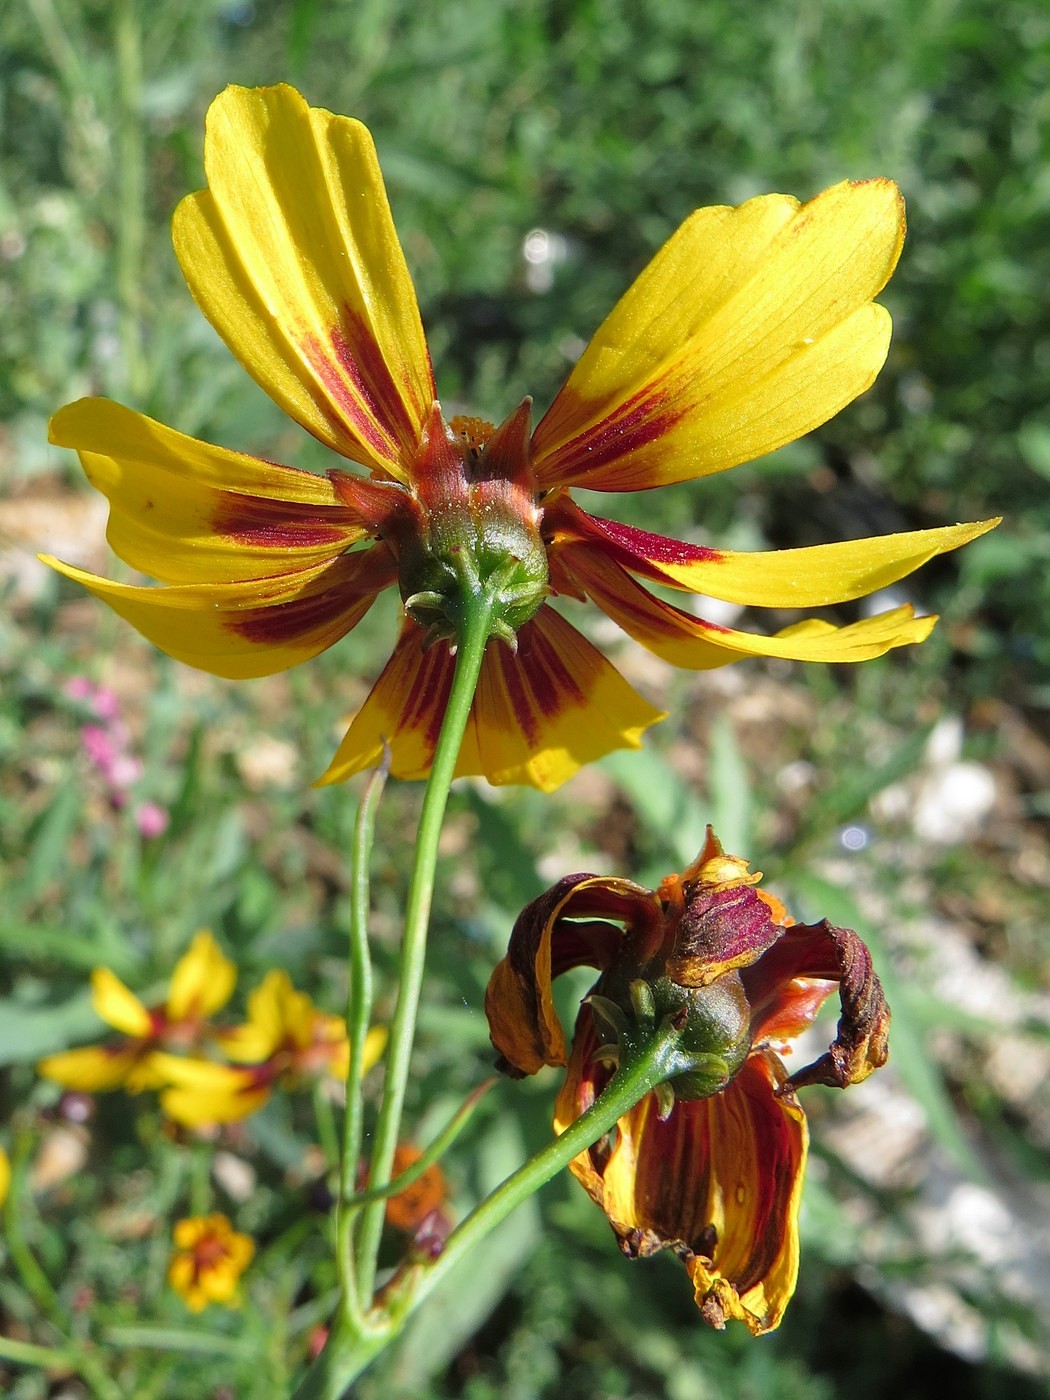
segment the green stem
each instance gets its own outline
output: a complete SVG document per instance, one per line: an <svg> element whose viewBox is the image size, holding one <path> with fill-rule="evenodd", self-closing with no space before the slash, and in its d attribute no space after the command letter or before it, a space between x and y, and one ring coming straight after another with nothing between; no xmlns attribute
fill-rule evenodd
<svg viewBox="0 0 1050 1400"><path fill-rule="evenodd" d="M669 1022L663 1025L643 1051L622 1065L593 1104L562 1133L502 1183L498 1188L475 1208L450 1235L439 1258L422 1268L421 1280L412 1289L408 1313L418 1306L475 1245L495 1229L509 1214L575 1158L609 1132L624 1115L649 1092L666 1080L678 1046L681 1031Z"/></svg>
<svg viewBox="0 0 1050 1400"><path fill-rule="evenodd" d="M641 1098L669 1077L677 1050L680 1031L669 1023L661 1027L647 1046L620 1067L596 1101L558 1137L509 1177L452 1232L439 1259L429 1263L410 1262L383 1292L385 1316L366 1332L354 1335L337 1326L326 1348L297 1391L293 1400L340 1400L350 1385L400 1332L408 1318L461 1261L467 1253L498 1226L520 1204L612 1128Z"/></svg>
<svg viewBox="0 0 1050 1400"><path fill-rule="evenodd" d="M386 1200L403 1192L423 1175L449 1148L472 1117L482 1097L498 1082L495 1076L485 1081L470 1094L447 1125L413 1164L402 1173L383 1186L356 1193L347 1204L352 1207L360 1207L375 1201Z"/></svg>
<svg viewBox="0 0 1050 1400"><path fill-rule="evenodd" d="M0 1359L27 1366L35 1366L45 1369L73 1372L77 1370L78 1356L74 1349L65 1350L40 1346L0 1336Z"/></svg>
<svg viewBox="0 0 1050 1400"><path fill-rule="evenodd" d="M191 1146L191 1164L189 1186L189 1215L196 1217L204 1216L209 1213L212 1203L211 1173L213 1153L211 1144L198 1140Z"/></svg>
<svg viewBox="0 0 1050 1400"><path fill-rule="evenodd" d="M493 613L493 599L485 592L476 593L465 608L452 685L435 750L418 825L413 869L407 898L398 995L391 1027L384 1088L368 1185L371 1190L388 1184L399 1135L424 968L427 935L436 871L438 846L451 784L479 678ZM362 1298L372 1297L385 1209L383 1200L367 1206L362 1215L358 1257L358 1280Z"/></svg>
<svg viewBox="0 0 1050 1400"><path fill-rule="evenodd" d="M355 1315L360 1312L360 1295L354 1261L354 1233L357 1216L347 1206L357 1187L363 1132L363 1098L364 1058L374 999L373 974L368 937L370 909L369 869L377 809L386 781L389 758L385 754L383 765L371 774L361 798L354 828L351 868L351 887L348 1006L347 1012L349 1052L337 1222L337 1266L342 1292L342 1306Z"/></svg>

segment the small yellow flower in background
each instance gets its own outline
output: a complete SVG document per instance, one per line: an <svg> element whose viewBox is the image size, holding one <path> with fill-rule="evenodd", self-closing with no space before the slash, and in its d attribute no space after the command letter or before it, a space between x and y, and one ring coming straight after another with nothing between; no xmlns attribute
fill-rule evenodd
<svg viewBox="0 0 1050 1400"><path fill-rule="evenodd" d="M133 1092L159 1087L163 1081L156 1075L155 1056L161 1049L189 1049L195 1047L207 1030L207 1018L223 1007L232 995L236 981L236 966L222 952L211 933L203 929L196 934L186 954L176 963L164 1005L148 1009L109 968L95 968L91 977L93 1007L100 1018L122 1034L121 1040L71 1050L45 1058L37 1064L38 1073L74 1091L97 1092L123 1087Z"/></svg>
<svg viewBox="0 0 1050 1400"><path fill-rule="evenodd" d="M671 1249L687 1266L702 1319L720 1329L730 1317L743 1321L756 1336L776 1328L795 1289L799 1263L798 1218L808 1146L807 1122L795 1090L817 1082L842 1089L860 1082L886 1061L890 1014L868 950L855 932L828 924L797 925L776 898L754 888L760 878L743 859L726 855L710 831L704 849L689 871L667 878L656 892L615 877L571 875L526 907L513 928L507 955L492 974L485 1001L491 1036L506 1071L519 1078L548 1065L566 1067L566 1080L557 1099L553 1126L561 1133L597 1099L614 1072L622 1047L665 1018L680 1029L684 1070L645 1096L617 1122L616 1130L573 1159L570 1170L609 1219L625 1255L637 1259ZM841 1007L835 1040L815 1061L789 1074L781 1058L835 990ZM595 967L602 975L582 1004L569 1049L553 1001L552 979L579 965Z"/></svg>
<svg viewBox="0 0 1050 1400"><path fill-rule="evenodd" d="M255 1244L249 1236L235 1232L228 1218L219 1212L207 1216L183 1218L173 1228L174 1253L168 1271L168 1280L173 1289L181 1295L192 1312L200 1312L211 1302L234 1308L240 1306L239 1280L255 1253Z"/></svg>
<svg viewBox="0 0 1050 1400"><path fill-rule="evenodd" d="M215 1035L216 1042L235 1064L229 1065L197 1058L157 1055L153 1068L167 1086L161 1094L161 1108L168 1117L185 1126L194 1127L240 1120L264 1105L276 1085L289 1089L324 1076L343 1081L348 1071L349 1046L344 1018L318 1010L306 993L296 990L286 972L272 969L248 998L248 1022ZM365 1048L365 1073L377 1063L386 1042L386 1030L376 1027L369 1032Z"/></svg>
<svg viewBox="0 0 1050 1400"><path fill-rule="evenodd" d="M501 583L502 629L489 644L457 772L552 790L584 764L615 748L640 746L642 732L662 717L546 599L591 600L641 645L680 668L707 669L750 655L817 661L859 661L925 638L936 620L903 607L840 628L812 618L769 637L727 629L662 600L648 584L756 607L821 607L869 595L992 527L986 522L754 555L692 545L590 515L571 499L571 487L607 492L646 490L702 477L764 455L821 425L871 385L888 352L890 317L874 300L895 268L905 231L901 196L890 180L839 183L806 204L779 194L694 212L662 248L601 325L533 434L526 403L494 430L474 419L444 423L418 308L369 133L359 122L310 107L292 87L229 88L211 104L204 143L208 189L184 199L174 218L175 249L194 297L233 353L282 409L342 458L363 465L369 476L334 469L327 479L188 438L112 401L86 398L61 410L51 424L51 441L77 450L90 481L110 499L109 541L119 557L167 586L151 589L115 583L49 558L57 569L86 586L174 658L232 678L273 674L317 655L354 629L381 590L397 584L406 608L399 642L321 781L339 781L376 763L387 740L396 777L426 775L452 678L450 606L467 565Z"/></svg>
<svg viewBox="0 0 1050 1400"><path fill-rule="evenodd" d="M0 1148L0 1207L4 1204L10 1187L11 1173L11 1168L9 1158L3 1148Z"/></svg>

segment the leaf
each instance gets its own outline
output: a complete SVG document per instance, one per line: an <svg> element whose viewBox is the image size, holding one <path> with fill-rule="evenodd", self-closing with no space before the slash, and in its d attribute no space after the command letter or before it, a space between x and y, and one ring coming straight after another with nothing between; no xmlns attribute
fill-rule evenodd
<svg viewBox="0 0 1050 1400"><path fill-rule="evenodd" d="M45 1008L29 1007L10 999L0 1000L0 1065L32 1063L43 1057L97 1037L106 1029L92 1008L89 994L86 990L62 1004Z"/></svg>

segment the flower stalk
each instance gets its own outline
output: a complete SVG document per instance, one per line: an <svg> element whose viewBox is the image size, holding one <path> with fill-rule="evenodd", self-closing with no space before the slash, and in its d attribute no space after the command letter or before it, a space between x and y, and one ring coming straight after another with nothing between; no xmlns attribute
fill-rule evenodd
<svg viewBox="0 0 1050 1400"><path fill-rule="evenodd" d="M465 600L453 682L422 805L406 909L398 995L390 1032L384 1093L377 1126L368 1184L372 1191L389 1183L401 1122L425 960L427 934L437 865L438 842L461 743L467 726L493 617L494 600L491 594L482 589ZM384 1210L382 1199L364 1207L357 1252L357 1278L361 1297L368 1298L373 1291Z"/></svg>

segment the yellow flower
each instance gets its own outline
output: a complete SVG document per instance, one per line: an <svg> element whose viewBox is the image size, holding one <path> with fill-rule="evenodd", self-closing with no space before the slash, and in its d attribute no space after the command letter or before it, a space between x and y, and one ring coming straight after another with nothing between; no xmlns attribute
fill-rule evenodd
<svg viewBox="0 0 1050 1400"><path fill-rule="evenodd" d="M149 1009L108 968L95 968L91 977L93 1007L102 1020L123 1034L119 1040L64 1052L46 1058L37 1065L39 1073L73 1091L96 1092L124 1087L133 1092L160 1086L154 1062L159 1048L187 1048L197 1043L205 1028L206 1019L228 1002L236 982L236 965L224 956L211 933L203 929L196 934L186 954L176 963L164 1005Z"/></svg>
<svg viewBox="0 0 1050 1400"><path fill-rule="evenodd" d="M235 1232L226 1215L215 1213L207 1216L183 1218L173 1228L175 1250L169 1266L168 1282L181 1295L192 1312L201 1312L210 1302L233 1308L240 1306L239 1280L254 1255L255 1245L249 1236Z"/></svg>
<svg viewBox="0 0 1050 1400"><path fill-rule="evenodd" d="M288 1087L326 1075L342 1081L347 1075L349 1048L344 1019L316 1009L308 995L295 989L285 971L272 969L248 1000L248 1022L215 1035L216 1041L235 1065L222 1064L197 1058L162 1055L154 1056L154 1070L167 1086L161 1094L161 1108L173 1121L192 1127L240 1120L265 1104L276 1084ZM385 1029L373 1028L366 1039L364 1073L373 1067L381 1055L386 1041Z"/></svg>
<svg viewBox="0 0 1050 1400"><path fill-rule="evenodd" d="M616 1130L573 1159L569 1168L608 1217L625 1255L640 1259L669 1248L685 1263L702 1319L719 1329L735 1317L757 1335L777 1328L795 1288L799 1262L798 1217L808 1145L807 1123L795 1090L817 1082L841 1088L860 1082L885 1062L890 1015L867 948L853 930L795 924L777 899L753 888L761 877L748 873L747 862L725 854L709 830L705 849L684 875L668 877L656 892L615 877L571 875L526 907L512 930L508 954L492 974L485 1001L492 1039L507 1071L519 1078L549 1065L566 1067L566 1081L557 1098L554 1126L561 1133L603 1092L622 1051L664 1020L679 1028L683 1071L645 1096L617 1121ZM842 1009L834 1042L816 1061L790 1074L780 1058L836 989ZM553 1002L552 978L578 966L596 967L602 974L580 1009L570 1050Z"/></svg>
<svg viewBox="0 0 1050 1400"><path fill-rule="evenodd" d="M11 1173L10 1161L4 1149L0 1147L0 1207L4 1204L10 1187Z"/></svg>
<svg viewBox="0 0 1050 1400"><path fill-rule="evenodd" d="M387 740L394 775L410 779L427 774L454 664L448 647L447 585L462 586L465 561L506 586L503 630L489 644L457 772L554 789L583 764L617 747L639 747L644 730L662 717L546 599L553 594L593 602L643 646L676 666L706 670L748 655L855 662L925 638L936 620L903 607L840 628L812 619L771 636L727 629L662 600L648 585L759 607L823 607L874 592L988 529L994 521L751 556L679 542L587 514L571 497L572 487L608 492L645 490L706 476L768 453L819 426L871 385L886 356L891 320L874 300L897 264L905 229L901 194L890 180L839 183L806 204L780 194L694 212L662 248L602 324L530 438L527 402L494 431L474 420L444 424L418 308L369 133L359 122L310 107L294 88L228 89L211 105L204 144L208 189L184 199L174 218L175 249L194 297L236 357L279 405L325 445L369 474L333 471L327 479L193 440L108 400L80 400L55 415L50 440L78 451L88 477L110 500L109 543L125 561L167 585L161 589L120 585L51 559L175 658L225 677L271 675L316 655L354 629L381 590L397 583L406 609L398 644L321 781L336 782L376 763Z"/></svg>

